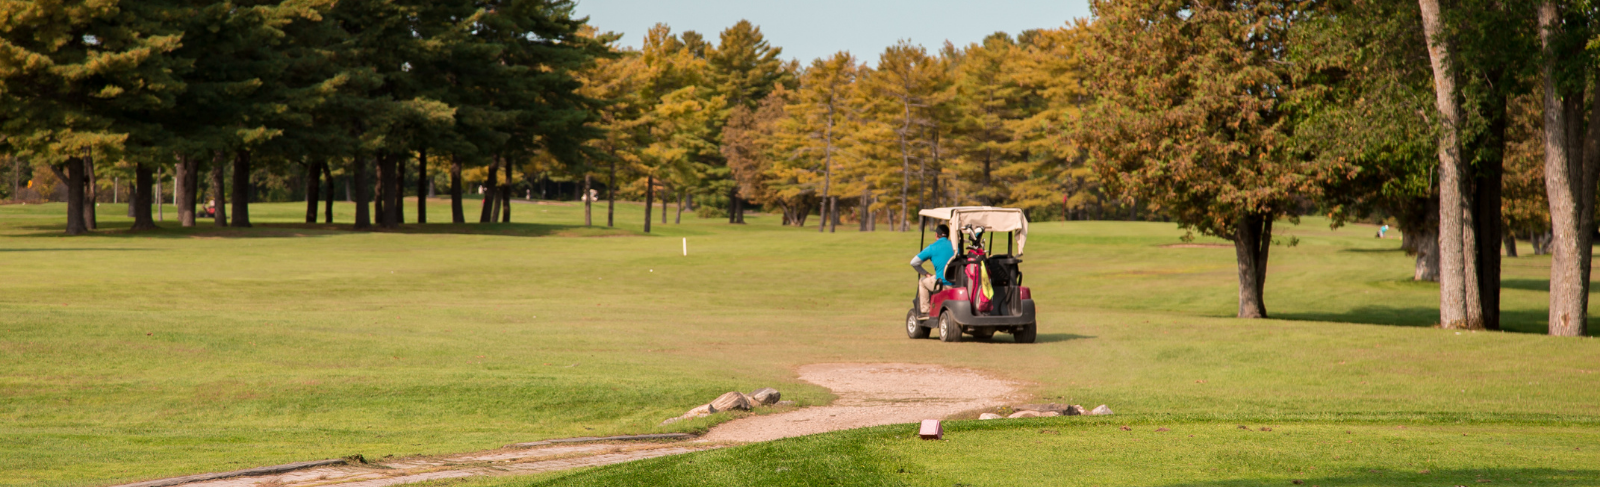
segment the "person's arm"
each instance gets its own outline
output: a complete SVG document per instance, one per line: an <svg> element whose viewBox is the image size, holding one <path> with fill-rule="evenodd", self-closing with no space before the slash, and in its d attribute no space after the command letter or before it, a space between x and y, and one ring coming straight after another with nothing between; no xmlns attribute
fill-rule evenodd
<svg viewBox="0 0 1600 487"><path fill-rule="evenodd" d="M932 258L931 252L928 250L932 247L930 245L929 249L925 249L916 255L911 259L910 264L920 276L932 275L922 266L922 263Z"/></svg>
<svg viewBox="0 0 1600 487"><path fill-rule="evenodd" d="M912 257L910 264L919 276L925 276L932 275L921 265L924 261L920 255Z"/></svg>

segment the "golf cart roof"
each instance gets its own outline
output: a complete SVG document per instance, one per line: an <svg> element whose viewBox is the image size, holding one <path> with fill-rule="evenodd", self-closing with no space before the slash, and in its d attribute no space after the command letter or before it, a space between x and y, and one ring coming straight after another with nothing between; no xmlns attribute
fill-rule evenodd
<svg viewBox="0 0 1600 487"><path fill-rule="evenodd" d="M931 219L947 222L954 232L970 226L981 228L988 232L1014 232L1017 256L1022 256L1025 243L1028 223L1025 213L1021 209L983 206L967 206L963 207L946 207L919 210L919 215ZM957 243L952 239L952 246Z"/></svg>

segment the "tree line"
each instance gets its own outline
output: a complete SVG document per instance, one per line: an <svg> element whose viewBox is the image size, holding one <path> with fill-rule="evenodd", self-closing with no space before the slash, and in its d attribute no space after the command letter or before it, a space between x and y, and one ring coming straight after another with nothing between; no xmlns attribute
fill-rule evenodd
<svg viewBox="0 0 1600 487"><path fill-rule="evenodd" d="M210 194L216 225L250 226L249 204L263 177L299 180L308 203L306 222L316 222L318 199L325 199L324 220L331 221L335 170L343 175L355 204L355 228L398 226L404 219L405 174L414 165L418 183L431 183L428 168L442 166L450 173L453 222L465 222L460 173L474 167L490 175L480 222L509 219L510 187L494 184L493 174L512 175L512 164L536 157L585 165L585 143L598 135L587 122L600 101L584 96L575 73L597 57L609 55L602 38L584 35L585 22L572 16L573 2L557 0L449 1L344 0L244 1L0 1L0 141L9 155L55 176L67 197L67 234L81 234L96 227L95 208L106 175L128 179L134 230L154 228L151 212L157 173L169 179L182 226L194 226L200 194ZM417 222L425 222L425 200L419 200Z"/></svg>
<svg viewBox="0 0 1600 487"><path fill-rule="evenodd" d="M1394 221L1416 261L1415 279L1441 282L1441 323L1449 328L1498 329L1501 249L1515 257L1518 236L1552 257L1550 333L1581 336L1585 327L1600 133L1600 62L1590 47L1600 33L1600 10L1579 1L1401 0L1232 1L1228 0L1093 0L1093 18L931 50L905 40L865 60L845 50L810 62L786 61L755 25L742 20L711 38L657 24L634 50L574 15L570 0L475 1L325 0L222 2L172 0L143 2L0 2L0 131L15 187L24 167L42 168L68 189L68 234L93 229L96 178L131 172L136 228L148 228L153 174L170 175L183 225L193 225L197 194L232 197L232 223L218 210L216 223L247 227L252 188L287 184L307 201L307 222L330 221L336 179L356 206L356 228L402 225L407 177L416 182L417 222L426 222L426 198L438 180L450 187L453 222L464 222L464 185L484 192L479 222L509 221L513 185L557 180L582 197L590 224L593 189L603 189L611 226L617 197L645 200L645 228L668 221L669 207L739 223L750 205L779 215L785 225L910 231L918 208L972 204L1020 207L1039 219L1157 219L1234 242L1239 271L1239 317L1267 317L1264 292L1274 223L1313 214L1349 221Z"/></svg>
<svg viewBox="0 0 1600 487"><path fill-rule="evenodd" d="M1095 0L1087 70L1092 101L1076 133L1113 193L1144 197L1187 228L1234 241L1239 267L1240 317L1266 317L1263 292L1274 221L1321 213L1337 223L1374 216L1392 218L1404 233L1404 247L1417 255L1416 279L1440 282L1440 324L1449 329L1499 329L1501 250L1515 257L1519 234L1552 255L1549 334L1571 336L1584 334L1595 215L1596 169L1600 160L1600 66L1592 46L1600 36L1600 9L1586 1L1503 2L1486 0L1164 1Z"/></svg>

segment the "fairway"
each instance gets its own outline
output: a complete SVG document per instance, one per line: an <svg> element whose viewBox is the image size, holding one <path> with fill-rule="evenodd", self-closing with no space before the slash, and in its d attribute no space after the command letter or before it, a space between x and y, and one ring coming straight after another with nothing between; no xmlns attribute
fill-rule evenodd
<svg viewBox="0 0 1600 487"><path fill-rule="evenodd" d="M1549 257L1507 258L1503 271L1505 333L1436 330L1438 287L1410 281L1412 260L1366 225L1329 230L1325 219L1281 224L1271 258L1265 294L1270 320L1233 320L1238 298L1232 247L1171 247L1183 232L1170 223L1033 222L1022 268L1039 308L1039 343L909 341L901 327L916 277L905 263L919 246L919 234L785 228L771 215L747 215L747 226L691 216L641 234L642 205L619 202L616 229L584 228L582 206L569 202L517 203L509 224L408 225L396 232L357 232L302 223L303 203L252 204L253 229L178 228L170 205L162 230L130 235L122 206L100 205L100 233L63 237L63 204L0 206L0 485L90 486L359 454L369 458L472 451L549 438L704 430L727 415L657 426L723 392L771 386L802 406L829 403L829 391L795 379L799 365L839 362L929 363L977 369L1019 380L1038 401L1111 406L1112 417L953 422L946 442L913 442L906 427L888 426L784 440L528 479L488 479L486 485L672 485L1290 485L1455 485L1482 480L1523 485L1597 485L1600 476L1600 340L1544 336ZM448 201L430 200L430 220L448 219ZM337 217L348 224L352 207L340 203Z"/></svg>

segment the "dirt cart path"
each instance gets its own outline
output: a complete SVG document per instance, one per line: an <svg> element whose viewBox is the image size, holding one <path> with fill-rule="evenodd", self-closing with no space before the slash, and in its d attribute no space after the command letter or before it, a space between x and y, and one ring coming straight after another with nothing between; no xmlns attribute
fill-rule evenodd
<svg viewBox="0 0 1600 487"><path fill-rule="evenodd" d="M804 365L798 369L800 379L831 389L839 398L831 405L736 420L718 426L694 441L660 442L618 442L568 443L518 447L438 457L411 458L376 464L335 465L316 467L269 475L242 476L192 482L173 479L144 482L119 487L165 487L179 485L186 487L310 487L314 486L381 487L441 479L488 475L513 475L605 465L716 448L731 445L863 427L938 419L961 412L1015 401L1019 384L974 371L922 364L839 364Z"/></svg>
<svg viewBox="0 0 1600 487"><path fill-rule="evenodd" d="M800 409L785 413L744 418L719 425L698 440L702 442L753 442L879 425L916 422L926 419L938 419L964 411L1004 404L1016 398L1018 384L974 371L922 364L814 364L800 367L798 378L831 389L839 397L832 405Z"/></svg>

